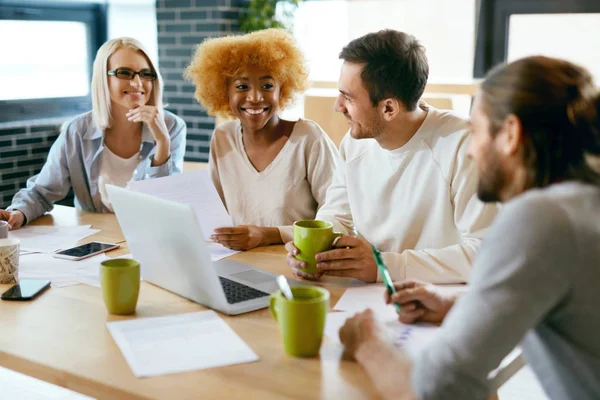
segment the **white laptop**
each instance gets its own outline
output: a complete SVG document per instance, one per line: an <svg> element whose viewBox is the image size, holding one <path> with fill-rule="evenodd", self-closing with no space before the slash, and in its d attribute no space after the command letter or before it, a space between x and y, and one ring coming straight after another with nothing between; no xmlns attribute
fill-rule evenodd
<svg viewBox="0 0 600 400"><path fill-rule="evenodd" d="M111 185L106 186L117 218L132 254L141 263L141 273L144 280L203 305L227 314L238 314L266 307L269 301L269 295L278 289L275 275L232 260L223 259L213 263L194 210L191 206L132 191Z"/></svg>

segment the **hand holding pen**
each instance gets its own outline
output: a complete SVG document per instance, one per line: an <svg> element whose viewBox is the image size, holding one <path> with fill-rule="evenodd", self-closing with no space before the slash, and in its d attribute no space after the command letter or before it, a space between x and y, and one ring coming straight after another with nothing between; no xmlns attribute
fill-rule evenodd
<svg viewBox="0 0 600 400"><path fill-rule="evenodd" d="M387 292L386 297L386 304L393 303L402 308L398 310L400 322L409 324L421 321L435 323L441 323L453 305L460 293L452 294L445 294L435 285L423 282L412 280L394 283L394 293Z"/></svg>
<svg viewBox="0 0 600 400"><path fill-rule="evenodd" d="M380 274L386 286L388 296L392 296L396 291L392 280L386 265L384 263L380 253L377 248L373 244L372 249L376 264ZM401 307L399 303L394 303L395 306L398 313L402 312L401 311ZM386 303L387 304L391 303L388 300Z"/></svg>

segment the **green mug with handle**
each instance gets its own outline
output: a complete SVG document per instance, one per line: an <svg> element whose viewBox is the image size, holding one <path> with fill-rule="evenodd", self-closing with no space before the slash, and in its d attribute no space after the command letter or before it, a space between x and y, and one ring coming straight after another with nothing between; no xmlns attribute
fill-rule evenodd
<svg viewBox="0 0 600 400"><path fill-rule="evenodd" d="M329 301L330 295L327 290L319 287L305 286L291 287L294 300L289 300L279 290L270 296L270 310L280 329L285 352L293 356L302 357L313 357L318 355L324 331L326 318L329 308Z"/></svg>
<svg viewBox="0 0 600 400"><path fill-rule="evenodd" d="M112 314L123 315L131 314L135 312L139 294L140 284L140 263L132 259L112 259L101 262L100 279L104 302L108 312Z"/></svg>
<svg viewBox="0 0 600 400"><path fill-rule="evenodd" d="M294 257L298 260L304 262L308 265L302 271L306 273L313 274L319 273L316 264L315 255L321 252L331 249L335 239L343 236L343 233L333 233L333 225L329 222L317 220L300 220L293 223L293 242L295 247L299 250L299 254Z"/></svg>

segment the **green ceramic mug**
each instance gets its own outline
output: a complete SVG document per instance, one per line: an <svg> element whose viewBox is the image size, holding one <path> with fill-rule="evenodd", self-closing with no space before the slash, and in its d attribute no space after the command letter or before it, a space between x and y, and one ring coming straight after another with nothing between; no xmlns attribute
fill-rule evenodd
<svg viewBox="0 0 600 400"><path fill-rule="evenodd" d="M316 267L315 255L321 252L331 249L334 239L343 235L342 233L333 233L333 225L329 222L317 220L301 220L294 222L293 228L294 246L300 251L296 259L307 263L307 267L301 271L308 273L315 274L319 272Z"/></svg>
<svg viewBox="0 0 600 400"><path fill-rule="evenodd" d="M122 315L131 314L135 312L138 299L140 284L140 263L132 259L112 259L101 262L100 279L104 302L109 313Z"/></svg>
<svg viewBox="0 0 600 400"><path fill-rule="evenodd" d="M329 309L329 292L323 288L307 286L300 286L291 288L295 300L289 300L279 291L272 294L270 300L270 311L280 327L285 352L291 355L301 357L312 357L318 355L321 344L325 326L326 316Z"/></svg>

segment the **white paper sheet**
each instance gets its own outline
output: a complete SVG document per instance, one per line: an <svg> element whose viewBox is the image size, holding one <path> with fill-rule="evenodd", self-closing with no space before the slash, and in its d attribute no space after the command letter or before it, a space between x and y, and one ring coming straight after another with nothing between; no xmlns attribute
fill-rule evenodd
<svg viewBox="0 0 600 400"><path fill-rule="evenodd" d="M5 368L0 367L0 398L5 399L51 400L89 400L94 398L77 393L73 391Z"/></svg>
<svg viewBox="0 0 600 400"><path fill-rule="evenodd" d="M240 252L238 251L229 249L217 243L207 242L208 249L211 255L211 260L214 262L224 258L228 257Z"/></svg>
<svg viewBox="0 0 600 400"><path fill-rule="evenodd" d="M132 371L136 377L145 377L237 364L257 361L259 358L235 332L213 311L197 312L163 317L136 319L107 323L107 327L121 351Z"/></svg>
<svg viewBox="0 0 600 400"><path fill-rule="evenodd" d="M370 308L377 316L380 320L397 319L397 315L394 305L385 305L385 297L386 287L382 284L370 284L362 286L348 288L344 293L336 304L334 310L354 312L355 313ZM438 289L444 293L448 294L460 292L466 290L466 285L438 285Z"/></svg>
<svg viewBox="0 0 600 400"><path fill-rule="evenodd" d="M364 310L368 308L372 309L380 320L397 319L397 314L393 305L385 305L384 295L386 290L384 284L374 284L357 287L351 287L347 289L336 304L333 310L346 311L354 313Z"/></svg>
<svg viewBox="0 0 600 400"><path fill-rule="evenodd" d="M226 210L214 186L207 170L200 170L191 172L153 179L133 181L128 184L128 188L135 191L152 195L157 197L190 205L194 208L198 222L200 223L203 234L205 240L208 240L215 228L233 226L233 222Z"/></svg>
<svg viewBox="0 0 600 400"><path fill-rule="evenodd" d="M383 284L374 284L348 288L336 304L333 310L341 310L342 312L329 313L327 317L325 335L335 341L339 342L338 332L346 319L359 312L369 308L374 312L376 318L386 326L391 337L397 347L405 349L409 355L413 356L431 341L440 327L430 324L403 324L398 321L398 316L394 306L385 304L384 297L386 289Z"/></svg>
<svg viewBox="0 0 600 400"><path fill-rule="evenodd" d="M383 319L376 317L388 328L388 332L395 346L404 350L413 358L415 355L435 338L435 334L439 331L439 327L435 325L423 323L407 325L400 322L395 318L387 316ZM325 335L333 341L339 343L339 330L344 324L347 319L353 316L356 312L332 312L327 315L325 330Z"/></svg>
<svg viewBox="0 0 600 400"><path fill-rule="evenodd" d="M17 230L12 231L8 234L12 238L17 238L21 240L20 249L23 252L30 252L53 253L60 249L66 249L74 246L82 239L101 231L97 229L90 229L92 225L82 225L84 226L68 227L40 226L26 226Z"/></svg>
<svg viewBox="0 0 600 400"><path fill-rule="evenodd" d="M97 287L100 287L100 279L99 274L101 262L109 258L104 254L98 255L78 261L55 258L50 254L28 254L20 256L18 273L20 279L45 279L50 280L53 287L63 287L82 283Z"/></svg>

